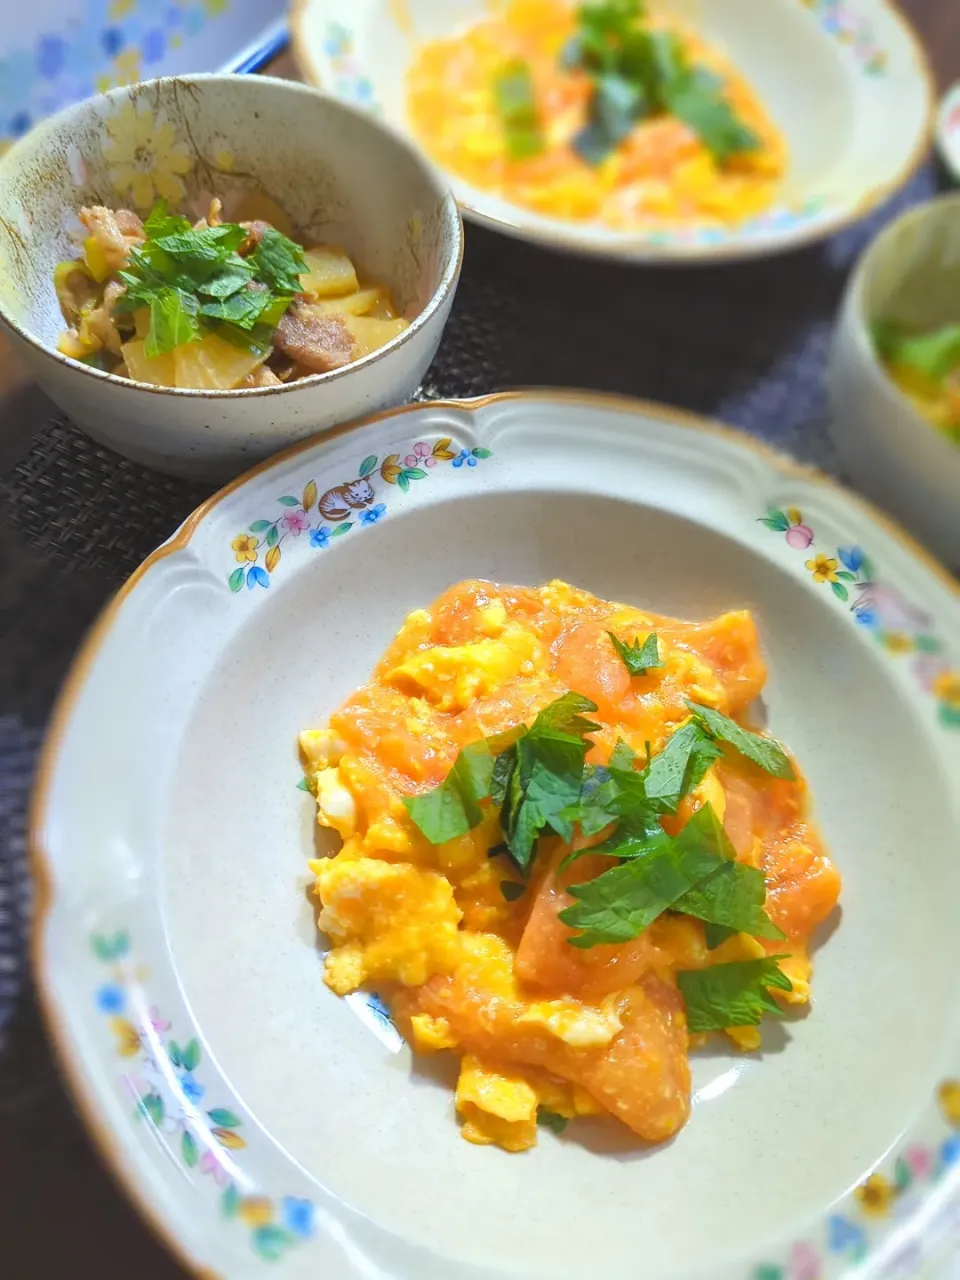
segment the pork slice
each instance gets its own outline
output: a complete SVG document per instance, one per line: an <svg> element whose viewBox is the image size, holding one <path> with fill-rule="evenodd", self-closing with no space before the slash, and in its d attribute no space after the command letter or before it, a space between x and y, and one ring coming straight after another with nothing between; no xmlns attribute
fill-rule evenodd
<svg viewBox="0 0 960 1280"><path fill-rule="evenodd" d="M141 241L145 238L142 221L136 213L125 209L119 209L113 212L117 226L124 238Z"/></svg>
<svg viewBox="0 0 960 1280"><path fill-rule="evenodd" d="M281 379L266 365L261 365L242 380L239 385L240 388L250 388L282 385Z"/></svg>
<svg viewBox="0 0 960 1280"><path fill-rule="evenodd" d="M103 347L115 354L119 355L121 351L122 339L116 327L114 316L114 308L117 301L125 292L125 286L118 281L110 280L105 287L102 303L85 314L80 325L81 335L93 335Z"/></svg>
<svg viewBox="0 0 960 1280"><path fill-rule="evenodd" d="M272 229L271 224L262 220L255 220L251 221L242 221L238 224L247 231L247 236L237 249L238 254L246 256L253 252L260 244L266 230Z"/></svg>
<svg viewBox="0 0 960 1280"><path fill-rule="evenodd" d="M136 215L126 210L114 211L102 206L82 207L77 216L102 249L105 263L111 272L118 271L125 266L130 249L144 240L142 224Z"/></svg>
<svg viewBox="0 0 960 1280"><path fill-rule="evenodd" d="M222 201L217 197L212 197L209 206L208 211L206 216L201 218L194 223L194 230L200 230L221 225L222 221Z"/></svg>
<svg viewBox="0 0 960 1280"><path fill-rule="evenodd" d="M296 362L314 372L325 372L345 366L354 358L355 348L354 340L341 316L323 313L306 305L294 303L279 321L274 338L275 347Z"/></svg>

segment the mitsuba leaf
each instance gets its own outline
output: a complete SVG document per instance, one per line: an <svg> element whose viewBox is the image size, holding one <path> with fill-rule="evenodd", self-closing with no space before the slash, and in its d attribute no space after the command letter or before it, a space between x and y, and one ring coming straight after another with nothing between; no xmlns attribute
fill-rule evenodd
<svg viewBox="0 0 960 1280"><path fill-rule="evenodd" d="M769 989L792 991L792 983L779 967L777 961L788 957L779 955L710 966L699 970L677 972L678 986L686 1004L688 1029L693 1033L721 1030L729 1027L757 1025L765 1012L777 1017L783 1017L783 1009L769 994Z"/></svg>
<svg viewBox="0 0 960 1280"><path fill-rule="evenodd" d="M646 794L651 804L664 813L675 813L680 802L702 779L712 764L722 756L722 751L695 720L686 723L669 738L662 751L653 757L643 774Z"/></svg>
<svg viewBox="0 0 960 1280"><path fill-rule="evenodd" d="M714 709L688 701L687 705L699 723L714 737L725 741L742 755L775 777L787 780L794 780L796 776L788 756L780 744L773 739L750 732L728 717Z"/></svg>

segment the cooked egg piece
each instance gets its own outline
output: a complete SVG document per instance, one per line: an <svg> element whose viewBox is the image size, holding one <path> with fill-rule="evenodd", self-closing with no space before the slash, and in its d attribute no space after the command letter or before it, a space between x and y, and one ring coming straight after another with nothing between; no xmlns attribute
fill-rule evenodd
<svg viewBox="0 0 960 1280"><path fill-rule="evenodd" d="M532 673L541 655L541 648L535 636L521 627L506 627L498 639L486 638L469 644L450 646L440 645L418 651L387 673L385 679L396 688L414 695L424 697L444 711L462 711L480 698L488 696L518 675Z"/></svg>
<svg viewBox="0 0 960 1280"><path fill-rule="evenodd" d="M299 747L304 761L311 772L317 772L338 764L346 749L346 743L330 728L315 730L302 730L298 737Z"/></svg>
<svg viewBox="0 0 960 1280"><path fill-rule="evenodd" d="M460 954L458 927L461 917L450 882L441 874L412 865L365 857L346 860L341 855L316 862L315 890L322 904L317 925L337 943L359 948L361 976L354 984L371 979L396 981L406 986L419 986L434 974L451 972ZM341 993L341 961L336 947L327 958L327 982ZM350 971L352 978L359 971L351 949Z"/></svg>
<svg viewBox="0 0 960 1280"><path fill-rule="evenodd" d="M317 802L317 819L320 824L336 830L345 840L356 832L357 807L352 793L344 784L339 766L321 769L313 775L313 787Z"/></svg>
<svg viewBox="0 0 960 1280"><path fill-rule="evenodd" d="M537 1094L520 1071L483 1063L474 1054L466 1054L462 1061L456 1092L456 1105L463 1122L461 1131L464 1138L478 1145L496 1144L511 1152L526 1150L536 1144Z"/></svg>
<svg viewBox="0 0 960 1280"><path fill-rule="evenodd" d="M616 1010L614 998L608 997L599 1008L588 1006L576 1001L559 999L532 1003L527 1010L517 1018L517 1023L527 1023L541 1026L551 1034L574 1048L589 1048L607 1045L622 1030L623 1024Z"/></svg>

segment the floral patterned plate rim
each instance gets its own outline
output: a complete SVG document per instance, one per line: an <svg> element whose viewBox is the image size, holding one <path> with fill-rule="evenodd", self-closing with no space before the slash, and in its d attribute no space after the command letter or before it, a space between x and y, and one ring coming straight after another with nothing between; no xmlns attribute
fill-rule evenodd
<svg viewBox="0 0 960 1280"><path fill-rule="evenodd" d="M928 1017L884 969L900 1035L887 1046L895 1078L861 1049L857 1018L887 1016L877 983L860 985L850 1006L839 963L884 965L857 918L858 900L893 894L901 936L896 965L927 975L931 1007L950 995L951 861L932 829L923 851L934 885L916 905L894 864L867 894L862 870L915 820L908 802L889 801L882 727L895 732L901 753L928 761L910 788L948 826L958 817L948 781L960 767L960 593L955 582L887 519L835 484L730 430L657 405L600 394L540 391L407 406L289 450L218 492L138 569L93 629L62 694L41 763L30 832L39 895L32 956L51 1036L85 1119L122 1184L188 1269L203 1277L257 1274L266 1267L291 1280L316 1274L504 1278L553 1248L551 1275L580 1274L588 1251L602 1248L606 1274L629 1275L616 1187L644 1188L645 1169L683 1171L682 1186L729 1147L723 1125L744 1132L742 1106L775 1130L750 1156L759 1169L778 1143L789 1153L796 1217L774 1212L757 1177L751 1210L771 1223L702 1257L686 1242L679 1272L651 1234L651 1275L702 1274L721 1280L830 1280L842 1276L912 1277L931 1266L960 1233L960 1055L948 1017ZM296 887L309 830L291 728L351 687L411 601L422 603L468 566L496 577L623 575L617 594L712 610L720 598L756 605L772 651L771 713L804 758L836 857L857 891L819 956L818 1003L781 1054L706 1063L693 1119L676 1143L637 1163L547 1135L533 1156L514 1157L467 1148L428 1083L411 1090L405 1050L376 991L339 1004L321 986L312 919ZM832 1174L783 1118L784 1090L801 1080L813 1107L846 1106L830 1151ZM572 1220L561 1244L541 1197L581 1183L588 1158L604 1244ZM874 788L869 806L852 797L843 755L822 765L804 734L824 716L846 755L855 747ZM489 1198L500 1207L492 1246L463 1217ZM529 1187L521 1214L502 1203L503 1179L520 1169ZM725 1221L710 1205L699 1210L708 1242ZM593 570L612 538L624 563ZM820 1043L816 1035L839 1020L852 1033ZM820 1087L807 1068L829 1049ZM657 555L629 557L654 532ZM417 1207L432 1169L430 1212ZM442 554L421 554L439 536Z"/></svg>
<svg viewBox="0 0 960 1280"><path fill-rule="evenodd" d="M755 14L750 5L683 5L680 12L689 7L691 17L749 79L763 86L764 100L785 135L789 155L804 158L788 169L780 197L770 208L737 225L652 220L645 228L620 230L589 219L565 220L540 214L473 185L443 167L465 217L514 237L571 252L639 262L692 262L769 255L809 243L844 228L878 206L916 171L929 150L935 118L935 79L921 42L895 0L769 0L764 6L764 38L756 39ZM463 0L455 6L440 0L291 0L291 40L305 78L335 96L375 112L410 133L404 94L405 71L420 40L449 36L486 15L489 0ZM845 102L843 114L822 113L804 95L829 82L834 98ZM778 75L770 75L769 61L784 56Z"/></svg>

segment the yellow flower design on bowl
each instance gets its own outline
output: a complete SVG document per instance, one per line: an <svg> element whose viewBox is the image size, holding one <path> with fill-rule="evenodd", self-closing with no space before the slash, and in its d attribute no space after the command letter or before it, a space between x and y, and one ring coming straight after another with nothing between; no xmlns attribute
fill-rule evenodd
<svg viewBox="0 0 960 1280"><path fill-rule="evenodd" d="M186 190L182 178L193 165L186 143L178 141L175 130L162 113L156 115L145 103L128 101L123 104L114 115L105 121L107 134L102 143L103 155L107 161L110 180L118 195L128 195L137 209L148 210L159 197L174 203L183 199Z"/></svg>
<svg viewBox="0 0 960 1280"><path fill-rule="evenodd" d="M806 567L811 573L816 583L831 582L837 581L837 571L839 567L838 559L819 553L816 557L805 562Z"/></svg>

